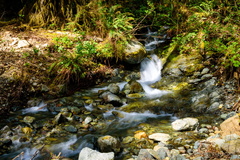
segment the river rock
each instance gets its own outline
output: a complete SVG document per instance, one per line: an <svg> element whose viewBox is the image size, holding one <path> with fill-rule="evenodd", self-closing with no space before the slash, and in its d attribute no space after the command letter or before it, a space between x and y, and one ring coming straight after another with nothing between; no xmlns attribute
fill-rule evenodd
<svg viewBox="0 0 240 160"><path fill-rule="evenodd" d="M99 137L97 141L98 142L99 150L102 152L110 152L114 151L115 153L119 153L121 148L120 147L120 143L118 139L109 135L107 135L105 136Z"/></svg>
<svg viewBox="0 0 240 160"><path fill-rule="evenodd" d="M71 133L76 133L77 132L77 128L72 125L68 125L64 127L65 130Z"/></svg>
<svg viewBox="0 0 240 160"><path fill-rule="evenodd" d="M65 122L68 120L61 114L63 113L59 113L54 117L53 124L57 125L61 123Z"/></svg>
<svg viewBox="0 0 240 160"><path fill-rule="evenodd" d="M199 124L198 119L196 118L192 118L188 117L190 118L186 118L175 120L177 121L172 122L172 128L177 131L190 130L194 130Z"/></svg>
<svg viewBox="0 0 240 160"><path fill-rule="evenodd" d="M230 159L231 160L239 160L240 159L240 155L232 155Z"/></svg>
<svg viewBox="0 0 240 160"><path fill-rule="evenodd" d="M146 133L147 132L141 131L139 132L137 132L134 136L135 139L139 139L146 138L148 137Z"/></svg>
<svg viewBox="0 0 240 160"><path fill-rule="evenodd" d="M69 107L69 109L71 112L72 113L75 115L79 114L81 111L78 107Z"/></svg>
<svg viewBox="0 0 240 160"><path fill-rule="evenodd" d="M209 98L207 94L203 93L204 94L197 94L196 96L192 97L192 103L193 101L192 106L193 111L202 113L206 111L209 101Z"/></svg>
<svg viewBox="0 0 240 160"><path fill-rule="evenodd" d="M170 141L171 137L169 134L161 133L155 133L150 135L149 134L149 139L153 139L152 140L161 142L166 144L169 139Z"/></svg>
<svg viewBox="0 0 240 160"><path fill-rule="evenodd" d="M223 150L231 154L240 154L240 139L238 139L234 140L226 141L221 147Z"/></svg>
<svg viewBox="0 0 240 160"><path fill-rule="evenodd" d="M25 123L29 124L33 123L33 122L35 119L35 117L29 116L25 116L23 120Z"/></svg>
<svg viewBox="0 0 240 160"><path fill-rule="evenodd" d="M180 71L181 70L177 68L173 68L169 70L167 74L171 75L169 76L177 77L182 75L184 74Z"/></svg>
<svg viewBox="0 0 240 160"><path fill-rule="evenodd" d="M149 153L149 149L141 149L138 155L137 160L155 160L155 158Z"/></svg>
<svg viewBox="0 0 240 160"><path fill-rule="evenodd" d="M236 115L234 116L230 118L229 118L220 124L220 128L222 132L222 135L223 137L227 135L234 134L240 135L240 124L239 126L240 119L238 115Z"/></svg>
<svg viewBox="0 0 240 160"><path fill-rule="evenodd" d="M115 106L118 107L122 105L123 105L123 103L120 98L116 95L108 91L105 92L100 95L100 99L102 96L103 100L107 103L110 103Z"/></svg>
<svg viewBox="0 0 240 160"><path fill-rule="evenodd" d="M31 46L29 42L25 40L19 40L17 45L17 49L18 48L30 47Z"/></svg>
<svg viewBox="0 0 240 160"><path fill-rule="evenodd" d="M111 93L116 94L118 94L120 90L120 87L116 84L110 84L109 86L108 84L108 89Z"/></svg>
<svg viewBox="0 0 240 160"><path fill-rule="evenodd" d="M3 127L0 131L0 138L7 137L8 137L8 136L13 134L13 130L12 132L10 128L9 127L9 125L8 127L7 125Z"/></svg>
<svg viewBox="0 0 240 160"><path fill-rule="evenodd" d="M123 144L127 144L132 142L133 140L134 142L134 137L128 136L124 138L122 142Z"/></svg>
<svg viewBox="0 0 240 160"><path fill-rule="evenodd" d="M87 147L83 148L79 154L79 156L78 160L114 160L114 152L104 153L99 152L95 150L93 150Z"/></svg>
<svg viewBox="0 0 240 160"><path fill-rule="evenodd" d="M170 156L170 152L168 148L166 147L161 147L156 151L160 159L165 159L165 158Z"/></svg>
<svg viewBox="0 0 240 160"><path fill-rule="evenodd" d="M141 43L135 40L132 41L127 45L125 50L124 51L125 56L124 57L124 61L130 64L137 64L141 62L147 55L145 48Z"/></svg>
<svg viewBox="0 0 240 160"><path fill-rule="evenodd" d="M211 74L206 74L202 76L201 79L202 80L204 80L212 78L214 76Z"/></svg>
<svg viewBox="0 0 240 160"><path fill-rule="evenodd" d="M201 72L202 76L204 74L207 74L209 72L209 68L204 68Z"/></svg>
<svg viewBox="0 0 240 160"><path fill-rule="evenodd" d="M141 77L139 72L133 72L124 77L124 79L127 83L128 82L132 80L139 80Z"/></svg>
<svg viewBox="0 0 240 160"><path fill-rule="evenodd" d="M83 122L84 124L88 124L94 120L89 116L87 116Z"/></svg>
<svg viewBox="0 0 240 160"><path fill-rule="evenodd" d="M139 93L144 91L140 83L135 80L132 80L130 81L126 84L124 86L123 91L126 95L129 94L135 93Z"/></svg>
<svg viewBox="0 0 240 160"><path fill-rule="evenodd" d="M220 109L220 105L219 102L213 102L215 103L211 104L211 106L207 108L206 112L208 113L212 113L216 112Z"/></svg>

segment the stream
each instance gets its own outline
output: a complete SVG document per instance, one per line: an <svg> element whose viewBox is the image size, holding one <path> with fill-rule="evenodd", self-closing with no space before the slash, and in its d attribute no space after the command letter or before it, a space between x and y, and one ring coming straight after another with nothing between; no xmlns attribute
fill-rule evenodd
<svg viewBox="0 0 240 160"><path fill-rule="evenodd" d="M171 91L162 90L152 87L152 84L160 81L162 77L161 73L162 67L162 62L154 52L157 45L165 41L162 39L154 39L145 44L147 51L153 53L141 62L140 69L140 78L136 80L143 87L143 92L136 94L131 94L132 96L121 98L121 102L118 106L113 103L102 103L102 99L98 97L100 93L108 89L109 83L103 84L99 86L78 92L71 96L62 98L51 102L41 102L37 105L33 107L14 112L2 122L1 126L6 130L5 139L9 138L12 142L10 153L0 155L0 159L19 159L28 160L34 157L34 159L48 159L51 154L58 155L60 152L62 157L66 157L77 160L79 153L85 146L97 150L96 142L98 137L109 135L117 137L121 141L125 138L133 135L140 130L144 130L150 133L154 133L158 132L171 134L173 131L171 127L171 123L178 118L174 113L163 110L158 106L171 106L177 104L172 104L176 100L164 100L163 97L171 93ZM137 153L120 152L115 159L126 159ZM121 92L128 82L123 80L113 83L118 85ZM185 105L189 102L183 100L177 105ZM136 108L137 105L146 106L140 109ZM132 148L135 146L127 146Z"/></svg>

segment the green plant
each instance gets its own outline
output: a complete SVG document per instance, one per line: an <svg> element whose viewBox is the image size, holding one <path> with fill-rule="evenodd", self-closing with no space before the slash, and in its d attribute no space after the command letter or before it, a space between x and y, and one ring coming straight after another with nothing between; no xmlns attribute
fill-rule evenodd
<svg viewBox="0 0 240 160"><path fill-rule="evenodd" d="M22 56L24 58L26 58L30 56L30 53L26 52L24 52Z"/></svg>
<svg viewBox="0 0 240 160"><path fill-rule="evenodd" d="M55 79L54 77L54 82L57 84L67 84L71 81L78 82L80 81L80 78L84 77L84 69L82 65L82 60L79 55L69 52L64 54L58 59L58 60L51 65L50 70L49 70L51 74L56 75Z"/></svg>
<svg viewBox="0 0 240 160"><path fill-rule="evenodd" d="M65 36L63 37L56 37L52 39L56 42L55 43L54 47L57 52L61 52L66 51L66 49L73 47L74 42L69 37Z"/></svg>
<svg viewBox="0 0 240 160"><path fill-rule="evenodd" d="M69 84L70 82L79 83L81 78L84 78L90 68L94 68L95 67L94 58L96 53L96 49L95 47L96 43L93 41L79 41L76 43L75 50L71 52L70 52L66 50L63 50L62 54L57 60L57 61L52 64L49 70L50 74L55 76L54 81L54 83L59 84ZM64 42L65 45L69 43L69 39L63 39L65 40L60 42ZM72 42L71 41L70 46L72 46Z"/></svg>
<svg viewBox="0 0 240 160"><path fill-rule="evenodd" d="M38 54L40 50L38 48L34 47L33 50L34 54Z"/></svg>
<svg viewBox="0 0 240 160"><path fill-rule="evenodd" d="M103 16L101 19L102 24L104 24L105 28L106 35L106 39L100 46L99 44L98 51L99 51L98 56L103 57L107 57L111 58L115 57L116 59L120 59L124 56L123 53L123 48L127 45L129 40L133 37L132 33L133 25L131 22L135 19L128 13L121 13L118 9L122 6L116 5L114 5L108 9L104 8L101 12L102 12Z"/></svg>
<svg viewBox="0 0 240 160"><path fill-rule="evenodd" d="M93 41L85 41L81 42L81 41L77 43L76 48L76 54L80 55L82 57L87 58L95 55L96 51L96 47L95 47L97 43Z"/></svg>

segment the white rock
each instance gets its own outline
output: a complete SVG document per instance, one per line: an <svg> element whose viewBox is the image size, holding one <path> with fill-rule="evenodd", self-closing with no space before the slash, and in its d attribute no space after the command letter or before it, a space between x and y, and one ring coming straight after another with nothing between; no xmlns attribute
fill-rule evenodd
<svg viewBox="0 0 240 160"><path fill-rule="evenodd" d="M225 140L220 138L210 137L206 139L208 140L207 141L215 144L219 147L221 147L225 142Z"/></svg>
<svg viewBox="0 0 240 160"><path fill-rule="evenodd" d="M113 152L103 153L99 152L95 150L93 150L87 147L86 147L84 148L83 148L79 154L79 156L78 160L114 160L114 154Z"/></svg>
<svg viewBox="0 0 240 160"><path fill-rule="evenodd" d="M88 116L88 117L85 118L84 123L85 124L90 124L88 123L92 122L93 119L92 118Z"/></svg>
<svg viewBox="0 0 240 160"><path fill-rule="evenodd" d="M149 139L153 139L153 140L161 142L166 144L167 141L171 139L171 136L169 134L161 133L156 133L149 135Z"/></svg>
<svg viewBox="0 0 240 160"><path fill-rule="evenodd" d="M18 43L19 39L20 38L12 38L13 42L9 45L11 46L16 45Z"/></svg>
<svg viewBox="0 0 240 160"><path fill-rule="evenodd" d="M184 119L179 119L173 122L172 123L172 128L177 131L187 130L191 130L195 129L198 125L199 123L197 118L182 118Z"/></svg>
<svg viewBox="0 0 240 160"><path fill-rule="evenodd" d="M28 41L24 40L19 40L17 46L17 48L29 47L30 45L30 43Z"/></svg>

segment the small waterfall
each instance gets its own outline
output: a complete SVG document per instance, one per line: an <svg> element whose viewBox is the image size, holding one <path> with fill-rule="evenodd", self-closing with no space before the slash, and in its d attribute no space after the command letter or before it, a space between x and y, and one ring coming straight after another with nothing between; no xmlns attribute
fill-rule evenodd
<svg viewBox="0 0 240 160"><path fill-rule="evenodd" d="M139 82L146 84L151 84L156 82L160 80L161 78L162 63L160 59L156 56L158 55L153 54L149 60L149 58L145 58L141 63L140 74L141 74L141 78Z"/></svg>
<svg viewBox="0 0 240 160"><path fill-rule="evenodd" d="M158 46L160 43L164 43L166 38L167 38L165 33L160 40L160 38L158 38L159 36L160 35L156 32L151 32L149 28L148 31L148 33L146 35L147 37L145 41L145 47L146 51L151 51L157 48L157 44Z"/></svg>
<svg viewBox="0 0 240 160"><path fill-rule="evenodd" d="M148 98L156 98L168 93L170 92L166 91L163 91L158 89L152 88L148 85L150 85L160 80L161 78L162 62L158 57L157 55L153 54L149 57L151 58L145 58L141 63L141 67L140 69L141 79L137 82L141 83L142 86ZM156 35L157 34L156 32L152 32L149 30L147 35L148 37L146 42L145 47L147 51L152 51L156 48L159 43L162 43L166 41L163 39L159 40Z"/></svg>
<svg viewBox="0 0 240 160"><path fill-rule="evenodd" d="M145 92L147 97L150 98L155 98L160 97L165 94L169 93L170 92L161 90L153 88L152 88L148 85L150 85L160 80L161 78L161 74L162 64L160 59L155 55L151 55L151 59L147 58L144 59L141 64L140 75L141 73L141 79L138 81L142 86Z"/></svg>

